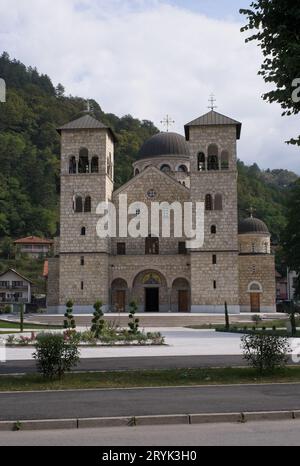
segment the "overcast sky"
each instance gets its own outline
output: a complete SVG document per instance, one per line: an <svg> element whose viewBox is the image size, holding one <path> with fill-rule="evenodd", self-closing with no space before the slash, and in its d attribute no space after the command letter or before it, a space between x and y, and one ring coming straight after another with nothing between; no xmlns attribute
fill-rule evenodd
<svg viewBox="0 0 300 466"><path fill-rule="evenodd" d="M245 35L240 33L240 28L245 22L245 18L239 14L239 8L249 6L250 0L27 0L0 0L0 50L6 50L11 56L48 74L56 84L60 82L65 86L67 93L97 100L105 112L112 112L120 116L129 113L141 119L150 119L162 130L160 122L168 112L176 122L172 130L182 133L184 124L207 112L209 94L215 92L219 112L243 122L242 138L239 144L239 158L248 164L256 162L263 168L288 168L300 174L300 149L285 145L284 141L299 134L299 117L282 118L280 106L262 101L261 96L267 87L257 73L262 61L261 50L254 44L244 44Z"/></svg>

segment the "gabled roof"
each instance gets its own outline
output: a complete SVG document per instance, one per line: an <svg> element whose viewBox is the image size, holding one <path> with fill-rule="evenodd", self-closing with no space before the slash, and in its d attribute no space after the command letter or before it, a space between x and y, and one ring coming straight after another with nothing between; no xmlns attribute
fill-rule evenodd
<svg viewBox="0 0 300 466"><path fill-rule="evenodd" d="M10 272L14 273L19 277L31 284L33 284L33 282L29 279L25 277L19 273L15 270L11 268L9 269L4 272L0 274L0 278L4 276L5 275Z"/></svg>
<svg viewBox="0 0 300 466"><path fill-rule="evenodd" d="M31 236L29 237L24 238L14 241L14 244L27 244L38 245L36 244L43 245L52 245L54 241L41 238L35 236Z"/></svg>
<svg viewBox="0 0 300 466"><path fill-rule="evenodd" d="M103 123L89 115L84 115L84 116L70 122L57 129L57 130L60 134L62 131L75 130L98 129L104 129L108 130L111 134L114 141L117 142L117 139L114 133L111 128L103 124Z"/></svg>
<svg viewBox="0 0 300 466"><path fill-rule="evenodd" d="M237 134L237 139L240 139L242 123L238 121L221 114L213 110L185 125L185 129L186 139L189 140L189 128L192 126L206 126L227 125L232 125L236 126Z"/></svg>
<svg viewBox="0 0 300 466"><path fill-rule="evenodd" d="M120 187L120 188L113 192L113 196L115 196L121 193L121 192L132 184L133 184L140 178L144 177L150 171L155 171L161 176L175 184L178 188L188 193L189 189L167 173L163 172L153 165L149 165L146 169L137 175L132 178L126 183Z"/></svg>

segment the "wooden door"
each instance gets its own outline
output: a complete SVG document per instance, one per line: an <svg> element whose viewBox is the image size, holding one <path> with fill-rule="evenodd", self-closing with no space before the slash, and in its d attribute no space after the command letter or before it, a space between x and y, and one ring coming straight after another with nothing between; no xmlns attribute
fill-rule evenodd
<svg viewBox="0 0 300 466"><path fill-rule="evenodd" d="M186 313L189 312L189 292L186 290L179 290L178 293L178 312Z"/></svg>
<svg viewBox="0 0 300 466"><path fill-rule="evenodd" d="M251 293L250 297L251 305L251 312L254 313L260 313L260 294L258 293Z"/></svg>
<svg viewBox="0 0 300 466"><path fill-rule="evenodd" d="M116 294L115 306L118 312L125 312L126 310L126 291L124 290L118 290L117 289Z"/></svg>

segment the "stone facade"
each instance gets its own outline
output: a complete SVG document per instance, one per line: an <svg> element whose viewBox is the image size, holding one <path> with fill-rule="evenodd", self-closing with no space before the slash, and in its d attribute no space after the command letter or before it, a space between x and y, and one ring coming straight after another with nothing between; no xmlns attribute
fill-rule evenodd
<svg viewBox="0 0 300 466"><path fill-rule="evenodd" d="M186 312L223 313L225 300L231 313L253 310L253 293L260 294L260 310L267 312L273 311L275 303L275 274L274 259L270 252L270 235L238 235L237 194L237 154L236 145L239 123L213 112L207 115L214 118L214 124L200 122L189 125L187 140L178 142L179 135L173 141L168 132L163 154L157 156L157 141L153 154L149 143L150 152L133 164L133 178L118 190L114 191L114 136L110 130L89 116L72 122L61 129L61 195L60 238L55 241L55 258L49 261L48 298L48 312L64 312L66 300L71 299L75 302L74 311L82 313L92 312L94 303L99 300L103 301L105 311L125 312L132 300L137 301L139 312ZM188 238L182 224L182 232L178 234L179 222L172 209L168 211L165 206L161 207L159 228L153 232L153 222L150 212L154 202L175 204L184 211L186 203L205 203L204 242L202 248L190 249L186 247ZM116 222L117 237L99 238L96 229L100 216L96 212L98 203L111 200L117 213ZM121 225L119 213L125 198L128 206L133 205L128 220L138 226L141 212L146 206L149 211L146 235L142 237L135 237L120 232ZM170 226L171 237L163 237L163 223ZM185 145L182 156L179 148Z"/></svg>

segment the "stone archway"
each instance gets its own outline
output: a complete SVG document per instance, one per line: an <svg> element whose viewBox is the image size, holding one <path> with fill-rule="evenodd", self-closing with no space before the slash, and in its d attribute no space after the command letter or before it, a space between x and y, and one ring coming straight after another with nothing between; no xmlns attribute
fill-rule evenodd
<svg viewBox="0 0 300 466"><path fill-rule="evenodd" d="M114 311L119 312L126 312L126 309L128 305L128 287L127 283L124 279L118 278L113 281L111 286L112 302L112 307Z"/></svg>
<svg viewBox="0 0 300 466"><path fill-rule="evenodd" d="M190 312L191 306L191 298L190 285L187 279L183 278L177 278L173 283L172 287L171 296L171 310L174 312L181 312L186 313Z"/></svg>
<svg viewBox="0 0 300 466"><path fill-rule="evenodd" d="M139 273L135 278L133 282L132 297L137 303L138 305L139 312L167 312L169 309L169 296L166 278L159 271L151 270L147 270Z"/></svg>

